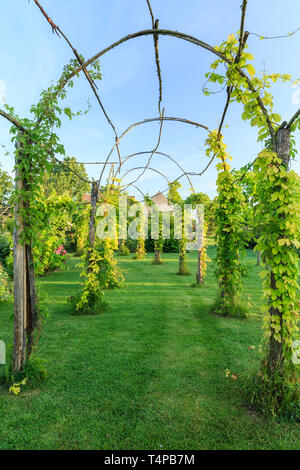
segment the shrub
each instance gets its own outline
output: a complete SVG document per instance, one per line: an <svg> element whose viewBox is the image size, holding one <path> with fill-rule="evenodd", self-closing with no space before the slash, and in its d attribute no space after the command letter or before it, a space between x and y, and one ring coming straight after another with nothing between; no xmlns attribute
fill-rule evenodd
<svg viewBox="0 0 300 470"><path fill-rule="evenodd" d="M52 272L60 270L66 262L68 257L67 252L61 242L56 236L52 236L45 240L45 242L39 249L35 248L33 249L35 263L36 273L38 275L43 275L48 272Z"/></svg>
<svg viewBox="0 0 300 470"><path fill-rule="evenodd" d="M69 298L69 301L72 307L71 315L94 315L102 313L107 308L107 304L104 300L104 289L101 284L99 275L101 268L101 264L102 258L96 249L88 248L82 256L82 261L80 265L85 270L81 273L81 277L84 279L81 285L80 291L76 295Z"/></svg>
<svg viewBox="0 0 300 470"><path fill-rule="evenodd" d="M9 279L8 275L4 269L3 268L2 264L0 262L0 302L3 302L8 301L11 293L11 288Z"/></svg>
<svg viewBox="0 0 300 470"><path fill-rule="evenodd" d="M0 233L0 261L4 269L8 270L8 266L7 261L9 256L11 252L11 245L12 241L10 235L6 233Z"/></svg>

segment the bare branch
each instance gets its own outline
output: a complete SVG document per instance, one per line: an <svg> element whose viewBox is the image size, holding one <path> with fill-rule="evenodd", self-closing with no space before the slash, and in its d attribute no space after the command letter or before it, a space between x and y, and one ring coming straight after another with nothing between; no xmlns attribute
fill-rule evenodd
<svg viewBox="0 0 300 470"><path fill-rule="evenodd" d="M240 29L239 42L239 46L237 54L235 58L234 63L238 64L240 60L243 49L245 47L247 39L249 35L247 31L244 35L244 27L245 17L247 5L248 0L243 0L242 9ZM222 129L230 102L231 96L233 89L233 85L227 87L227 97L224 109L222 115L218 130L217 140L220 140L221 136ZM216 153L215 153L204 171L208 168L216 156ZM223 165L225 170L225 163L223 159Z"/></svg>
<svg viewBox="0 0 300 470"><path fill-rule="evenodd" d="M133 33L126 36L115 42L96 54L75 70L73 71L62 85L63 88L66 84L66 83L81 71L85 67L89 66L93 62L111 50L125 42L132 39L143 36L156 35L163 35L170 36L190 42L211 52L229 64L233 63L225 57L225 55L218 51L212 46L194 37L187 34L176 31L160 29L152 29L150 30L144 30Z"/></svg>
<svg viewBox="0 0 300 470"><path fill-rule="evenodd" d="M130 34L109 46L98 53L74 71L73 71L62 85L63 88L71 78L82 70L84 66L87 67L91 63L106 53L123 43L134 38L149 35L165 35L175 37L190 42L211 52L219 57L226 63L230 65L234 63L223 54L208 44L192 36L177 31L167 30L144 30ZM258 104L266 118L266 120L273 145L275 145L275 140L274 129L266 108L259 95L256 98ZM257 93L257 91L253 85L251 80L241 68L237 67L236 69L239 73L246 81L249 88L253 93Z"/></svg>
<svg viewBox="0 0 300 470"><path fill-rule="evenodd" d="M192 190L194 191L193 183L192 182L190 178L188 173L186 173L182 166L177 162L177 160L168 154L159 151L155 151L157 152L153 152L157 155L163 156L174 162L183 173L183 175L185 175L190 185ZM152 153L152 151L145 151L141 152L138 152L124 157L122 164L124 166L127 161L128 160L136 156Z"/></svg>
<svg viewBox="0 0 300 470"><path fill-rule="evenodd" d="M2 116L10 122L16 127L23 133L29 136L30 136L30 132L20 124L17 120L6 113L4 111L0 110L0 115ZM63 166L73 173L81 179L86 182L90 182L89 181L85 179L77 173L71 168L69 167L63 162L54 157L49 150L47 150L49 157L55 160L55 161Z"/></svg>
<svg viewBox="0 0 300 470"><path fill-rule="evenodd" d="M157 150L160 144L162 132L162 128L164 120L163 119L165 110L163 109L161 122L160 123L160 127L158 139L157 143L151 154L143 171L133 182L134 183L136 183L145 172L149 166L151 161L154 154Z"/></svg>
<svg viewBox="0 0 300 470"><path fill-rule="evenodd" d="M154 46L155 56L157 72L159 85L159 93L158 106L158 110L161 117L161 112L162 90L162 83L161 72L159 55L159 51L158 42L159 37L156 33L154 36L153 34ZM151 5L150 0L146 0L151 18L153 31L154 30L158 30L159 28L159 19L155 20L153 12Z"/></svg>
<svg viewBox="0 0 300 470"><path fill-rule="evenodd" d="M295 121L300 115L300 107L297 111L292 117L288 123L286 127L289 128L291 128L292 125Z"/></svg>
<svg viewBox="0 0 300 470"><path fill-rule="evenodd" d="M153 30L154 28L155 20L152 8L149 0L146 0L148 7L152 22Z"/></svg>
<svg viewBox="0 0 300 470"><path fill-rule="evenodd" d="M153 36L154 40L155 57L156 61L157 72L159 85L159 92L158 107L159 113L161 116L161 111L162 91L162 81L160 63L159 52L158 41L159 37L157 33L156 35ZM155 22L154 29L158 31L159 26L159 22L158 18Z"/></svg>
<svg viewBox="0 0 300 470"><path fill-rule="evenodd" d="M139 167L132 168L128 170L124 173L124 175L120 178L121 180L121 181L129 174L134 171L137 170L139 170L145 168L141 166ZM154 168L149 167L146 169L155 172L161 176L168 182L169 182L169 179L160 171ZM126 185L126 189L127 188L136 182L134 181L132 181L132 182Z"/></svg>
<svg viewBox="0 0 300 470"><path fill-rule="evenodd" d="M57 163L61 165L78 177L78 178L87 183L92 183L92 181L86 179L79 174L74 170L67 165L62 161L53 156L50 155L50 158L54 159Z"/></svg>
<svg viewBox="0 0 300 470"><path fill-rule="evenodd" d="M300 30L300 27L297 28L297 29L290 33L284 34L286 35L270 36L263 36L259 34L250 32L250 35L253 35L259 37L261 39L267 39L265 40L273 39L277 39L290 37L295 34Z"/></svg>
<svg viewBox="0 0 300 470"><path fill-rule="evenodd" d="M185 123L199 128L199 127L204 129L209 133L211 132L208 127L204 125L194 121L188 120L183 118L169 117L157 117L159 118L154 118L146 119L142 121L140 121L131 125L120 135L118 143L131 129L132 129L140 125L141 125L152 122L164 120L165 121L172 121ZM116 144L114 144L114 145L110 151L106 159L106 164L109 163L109 160L116 146ZM105 167L103 167L99 180L98 184L99 188L104 174Z"/></svg>
<svg viewBox="0 0 300 470"><path fill-rule="evenodd" d="M239 46L238 53L236 57L236 61L234 62L238 63L240 59L242 51L245 45L244 36L244 29L245 17L247 6L248 0L243 0L243 3L241 7L242 10L240 27L239 42ZM250 34L248 33L247 33L248 35Z"/></svg>
<svg viewBox="0 0 300 470"><path fill-rule="evenodd" d="M52 20L47 14L41 5L38 0L33 0L38 7L52 28L52 31L57 33L58 37L62 36L72 50L76 58L81 65L84 73L98 102L102 110L105 117L112 128L117 140L118 137L115 126L114 126L105 109L97 92L97 86L90 76L88 72L87 68L84 64L83 61L78 52L71 43L67 36L63 32ZM121 158L119 154L120 160L121 164Z"/></svg>
<svg viewBox="0 0 300 470"><path fill-rule="evenodd" d="M144 202L145 196L145 195L139 187L133 184L132 185L139 193L140 191L141 196L142 194L143 200ZM140 202L142 202L141 200Z"/></svg>

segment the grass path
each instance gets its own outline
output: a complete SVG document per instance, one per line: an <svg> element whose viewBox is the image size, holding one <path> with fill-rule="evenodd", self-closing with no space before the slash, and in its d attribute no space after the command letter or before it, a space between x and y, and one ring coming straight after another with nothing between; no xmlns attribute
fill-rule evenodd
<svg viewBox="0 0 300 470"><path fill-rule="evenodd" d="M51 316L45 323L38 354L47 360L48 378L39 388L33 389L29 386L17 397L9 396L4 389L0 389L0 448L5 449L242 449L299 449L300 435L299 426L285 423L274 423L247 411L243 406L238 388L225 377L225 368L239 374L247 374L257 366L256 352L247 350L250 345L257 346L261 338L261 319L259 313L261 290L258 269L250 252L247 260L253 266L244 284L243 300L249 305L250 315L246 321L219 318L210 314L209 310L216 294L216 285L213 276L213 263L210 263L205 287L198 289L192 288L193 276L182 277L175 274L178 262L176 254L164 255L165 263L161 266L150 265L151 254L146 261L134 261L130 258L121 258L120 263L125 271L126 285L123 289L106 292L111 308L103 315L92 317L74 317L69 315L69 306L65 299L78 289L79 275L75 259L71 260L65 272L51 274L38 281L47 295L45 300ZM12 333L11 304L0 307L0 339L11 342ZM191 269L196 272L196 256L191 256Z"/></svg>

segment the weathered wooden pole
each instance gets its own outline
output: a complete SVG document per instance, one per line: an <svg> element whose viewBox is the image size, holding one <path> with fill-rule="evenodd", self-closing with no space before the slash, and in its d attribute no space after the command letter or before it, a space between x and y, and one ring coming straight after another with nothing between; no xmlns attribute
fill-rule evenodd
<svg viewBox="0 0 300 470"><path fill-rule="evenodd" d="M282 161L288 170L290 158L290 129L286 127L286 122L284 122L277 131L276 136L276 146L275 150L278 156ZM280 367L283 359L283 349L284 345L283 339L279 342L276 338L276 331L271 327L271 334L269 342L269 351L268 364L271 371L275 373ZM270 313L271 317L279 317L279 323L281 326L280 334L282 337L282 325L283 321L282 314L278 308L270 307ZM273 272L271 271L270 275L271 283L271 289L276 290L276 280Z"/></svg>
<svg viewBox="0 0 300 470"><path fill-rule="evenodd" d="M21 167L22 159L26 158L20 149L20 145L17 143L16 148L17 154L15 176L17 194L15 208L15 226L13 239L14 259L14 329L12 374L18 374L22 369L26 360L31 354L34 342L34 334L35 330L38 326L38 315L34 265L31 244L22 239L26 230L26 225L24 221L24 214L29 207L22 197L22 193L28 190L28 186L23 174Z"/></svg>
<svg viewBox="0 0 300 470"><path fill-rule="evenodd" d="M278 156L283 162L286 166L287 167L288 167L290 160L290 128L286 127L286 123L284 122L280 128L278 130L276 134L276 152Z"/></svg>
<svg viewBox="0 0 300 470"><path fill-rule="evenodd" d="M197 228L198 234L197 232L198 246L197 271L196 278L196 284L201 285L204 283L203 264L203 256L205 253L205 249L204 245L205 241L206 231L204 224L205 224L204 217L204 211L197 206L197 224L198 230Z"/></svg>
<svg viewBox="0 0 300 470"><path fill-rule="evenodd" d="M87 261L88 269L89 273L91 270L91 266L90 268L91 262L90 263L91 254L95 246L96 224L95 225L96 217L97 204L98 196L98 185L96 181L92 181L91 194L91 210L90 214L89 231L89 248L87 254Z"/></svg>
<svg viewBox="0 0 300 470"><path fill-rule="evenodd" d="M25 244L26 252L26 294L27 298L26 317L26 332L27 338L26 353L28 358L32 351L34 344L34 337L36 329L39 327L38 308L38 300L36 290L34 263L33 257L32 248L30 244Z"/></svg>
<svg viewBox="0 0 300 470"><path fill-rule="evenodd" d="M93 181L91 191L91 210L90 214L89 235L89 246L90 248L94 248L95 244L95 240L96 226L95 227L96 214L98 195L98 185L96 181Z"/></svg>
<svg viewBox="0 0 300 470"><path fill-rule="evenodd" d="M159 249L155 249L155 255L154 260L155 264L162 264L161 257L161 250Z"/></svg>
<svg viewBox="0 0 300 470"><path fill-rule="evenodd" d="M196 282L198 285L202 285L204 281L203 276L202 256L202 249L201 247L198 251L198 260L197 267Z"/></svg>
<svg viewBox="0 0 300 470"><path fill-rule="evenodd" d="M20 162L21 155L20 152L16 161L16 170L15 174L16 186L16 191L17 195L15 207L15 226L13 239L14 261L14 328L13 351L13 359L12 370L13 374L19 373L25 363L26 345L26 320L27 302L26 298L27 282L27 264L25 244L21 240L21 236L24 231L24 223L21 214L24 209L24 203L21 194L24 189L24 181L22 177L22 173L18 166Z"/></svg>

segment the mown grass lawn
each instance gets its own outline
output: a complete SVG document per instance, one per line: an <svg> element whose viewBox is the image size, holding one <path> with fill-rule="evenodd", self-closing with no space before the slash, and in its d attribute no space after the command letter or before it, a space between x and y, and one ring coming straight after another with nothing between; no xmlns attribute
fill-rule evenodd
<svg viewBox="0 0 300 470"><path fill-rule="evenodd" d="M48 378L41 386L34 388L26 386L18 397L9 395L4 388L0 389L0 449L296 449L300 447L300 425L275 422L261 417L245 408L237 382L225 378L225 370L229 369L239 376L249 374L258 367L257 351L248 349L250 345L258 346L262 336L260 311L261 283L253 254L249 251L247 260L251 265L249 276L244 280L243 299L249 306L249 318L245 320L222 319L209 313L216 294L216 283L213 277L213 263L209 264L206 286L199 289L191 287L196 269L196 255L190 255L190 265L193 275L182 277L175 274L178 266L177 254L164 254L164 265L151 266L152 254L143 261L134 261L131 257L118 258L126 276L125 288L106 292L111 308L100 316L76 317L69 315L70 308L66 299L78 289L79 275L75 259L71 260L66 271L49 275L39 280L51 316L45 322L39 349L39 356L47 360ZM12 342L12 305L6 304L0 308L0 339ZM212 258L214 247L209 247L209 253Z"/></svg>

